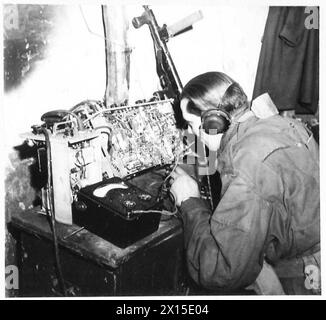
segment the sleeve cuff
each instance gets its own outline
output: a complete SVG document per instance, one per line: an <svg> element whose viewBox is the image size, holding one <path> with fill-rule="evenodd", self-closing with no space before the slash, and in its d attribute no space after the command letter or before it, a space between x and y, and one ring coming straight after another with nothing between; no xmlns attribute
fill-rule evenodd
<svg viewBox="0 0 326 320"><path fill-rule="evenodd" d="M199 198L192 197L182 202L180 207L180 211L183 217L184 215L191 216L197 214L201 212L205 212L210 213L210 209L209 205L206 200Z"/></svg>

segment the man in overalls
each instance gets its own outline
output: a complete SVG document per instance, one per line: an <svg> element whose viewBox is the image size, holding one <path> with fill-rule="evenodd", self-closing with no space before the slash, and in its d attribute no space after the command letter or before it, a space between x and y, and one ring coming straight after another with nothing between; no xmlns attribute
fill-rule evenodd
<svg viewBox="0 0 326 320"><path fill-rule="evenodd" d="M183 116L188 125L188 131L196 135L206 145L209 150L218 152L217 169L220 174L222 185L220 201L213 212L204 200L200 199L200 192L196 181L179 167L172 174L171 191L180 210L184 224L187 266L191 276L200 286L223 292L238 290L249 286L261 294L320 294L320 227L319 154L318 147L310 131L298 121L280 116L268 95L261 96L250 106L246 96L241 87L228 76L219 72L209 72L193 78L184 88L181 98L181 108Z"/></svg>

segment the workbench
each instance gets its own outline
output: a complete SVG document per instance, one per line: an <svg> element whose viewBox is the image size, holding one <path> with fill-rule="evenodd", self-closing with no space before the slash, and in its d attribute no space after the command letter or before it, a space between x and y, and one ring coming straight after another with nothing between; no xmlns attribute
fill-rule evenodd
<svg viewBox="0 0 326 320"><path fill-rule="evenodd" d="M162 217L158 230L144 238L123 249L99 237L85 229L73 233L81 228L76 225L68 225L56 223L57 236L63 277L70 296L99 296L172 295L185 294L185 282L182 222L174 216L164 221ZM18 213L12 213L9 226L10 230L16 241L17 262L19 270L19 296L61 296L58 274L55 265L55 258L52 232L49 217L36 208ZM148 176L145 180L141 179L140 184L151 186L150 180Z"/></svg>
<svg viewBox="0 0 326 320"><path fill-rule="evenodd" d="M95 235L84 229L72 236L68 236L80 227L76 225L69 226L57 223L57 231L62 272L66 286L71 296L104 296L127 295L165 295L184 294L183 277L183 251L181 223L175 217L169 220L161 222L157 231L128 247L122 249ZM19 272L19 296L61 296L55 264L54 249L50 224L47 217L36 210L31 210L12 215L10 226L11 231L17 242L17 257Z"/></svg>

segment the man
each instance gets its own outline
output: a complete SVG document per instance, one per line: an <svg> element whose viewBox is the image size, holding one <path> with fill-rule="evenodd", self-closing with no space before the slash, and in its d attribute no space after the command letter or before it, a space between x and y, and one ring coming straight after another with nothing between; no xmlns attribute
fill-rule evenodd
<svg viewBox="0 0 326 320"><path fill-rule="evenodd" d="M196 135L212 151L218 151L217 168L220 174L222 183L221 198L213 213L205 201L201 199L197 183L179 167L171 174L172 180L171 191L179 208L184 222L187 263L190 274L197 283L207 288L228 291L244 288L258 281L266 290L261 293L271 293L268 288L269 284L273 286L270 275L264 266L273 266L287 294L300 294L319 293L320 285L318 276L320 259L319 249L320 235L319 206L319 158L318 147L310 132L296 120L279 116L270 106L273 105L270 100L256 104L255 112L251 109L246 96L241 87L225 74L217 72L209 72L193 78L185 87L181 97L181 108L183 116L188 124L188 130Z"/></svg>

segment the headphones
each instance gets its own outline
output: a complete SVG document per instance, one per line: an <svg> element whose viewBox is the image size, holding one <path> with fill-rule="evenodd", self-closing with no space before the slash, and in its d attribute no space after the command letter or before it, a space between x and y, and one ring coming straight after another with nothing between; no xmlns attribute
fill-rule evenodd
<svg viewBox="0 0 326 320"><path fill-rule="evenodd" d="M209 109L204 112L201 117L201 128L204 129L205 133L212 135L216 135L217 134L226 132L229 127L231 123L231 116L226 112L218 108L217 109L213 108L215 109Z"/></svg>
<svg viewBox="0 0 326 320"><path fill-rule="evenodd" d="M223 105L223 101L226 95L230 94L235 86L238 85L235 81L227 88L221 99L221 103L219 104L217 108L211 108L203 112L201 116L201 128L204 129L205 133L212 135L217 135L215 134L223 133L227 131L231 123L231 117L229 113L224 110L227 105Z"/></svg>

